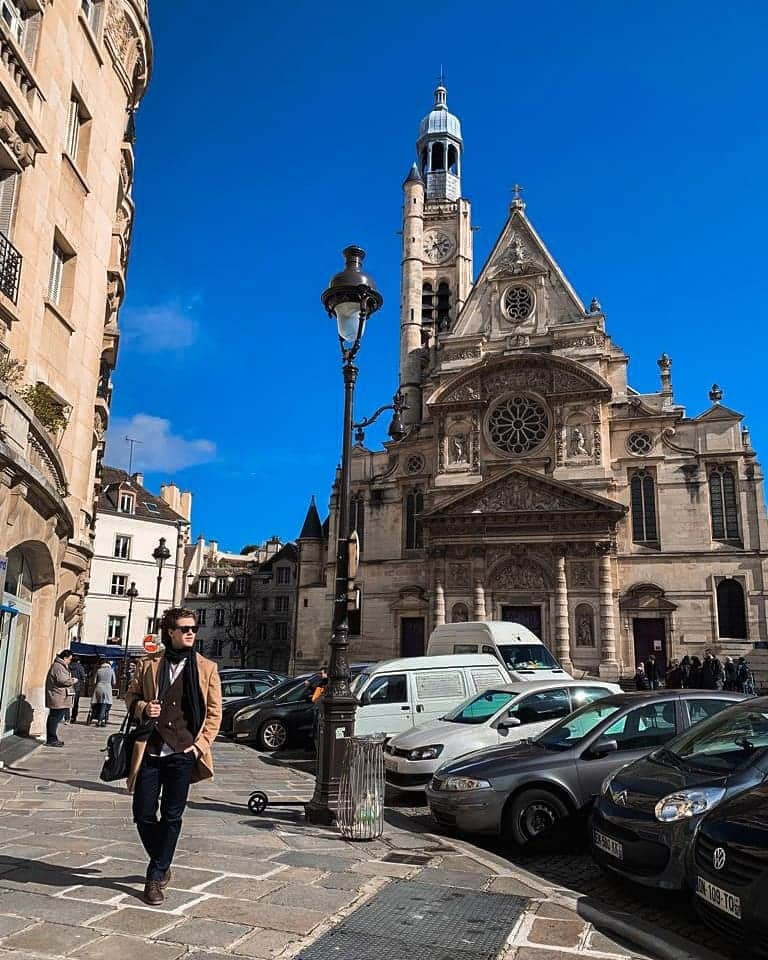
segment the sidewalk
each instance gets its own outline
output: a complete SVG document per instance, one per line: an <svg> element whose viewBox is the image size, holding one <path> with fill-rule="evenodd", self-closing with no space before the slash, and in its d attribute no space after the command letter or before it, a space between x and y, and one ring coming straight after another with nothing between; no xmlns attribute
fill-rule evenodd
<svg viewBox="0 0 768 960"><path fill-rule="evenodd" d="M460 842L428 834L403 816L393 812L382 839L363 844L346 843L335 830L307 826L301 808L271 806L260 816L250 816L245 805L250 791L263 788L273 801L310 798L313 778L243 746L221 742L215 745L216 780L193 787L166 901L162 908L147 907L140 899L146 860L130 818L130 798L124 789L98 781L105 734L116 729L115 723L106 731L80 725L61 727L65 749L42 748L0 771L0 958L67 957L77 960L122 960L137 955L159 960L238 960L276 958L418 960L501 958L508 960L636 959L672 953L637 952L596 929L580 907L563 892L529 880L508 863ZM489 953L497 933L501 947Z"/></svg>

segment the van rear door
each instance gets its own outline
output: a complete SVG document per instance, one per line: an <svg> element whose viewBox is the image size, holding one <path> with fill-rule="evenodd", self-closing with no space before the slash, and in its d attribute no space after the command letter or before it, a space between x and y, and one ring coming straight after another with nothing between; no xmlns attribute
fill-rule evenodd
<svg viewBox="0 0 768 960"><path fill-rule="evenodd" d="M465 679L465 669L458 668L427 669L412 671L411 677L412 701L415 707L415 724L439 718L463 701L473 691L468 689L468 684Z"/></svg>

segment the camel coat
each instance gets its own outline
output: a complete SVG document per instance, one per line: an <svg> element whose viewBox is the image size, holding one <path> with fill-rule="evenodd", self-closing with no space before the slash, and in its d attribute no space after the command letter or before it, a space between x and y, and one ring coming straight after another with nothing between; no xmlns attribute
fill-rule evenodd
<svg viewBox="0 0 768 960"><path fill-rule="evenodd" d="M216 664L196 653L200 685L205 710L203 725L194 745L200 752L192 776L192 783L213 777L213 763L211 747L219 731L222 715L222 697L220 680ZM126 692L126 708L136 719L140 719L149 701L157 698L159 671L164 654L158 653L138 661L135 674ZM127 782L128 788L132 793L146 747L146 741L138 741L134 747Z"/></svg>

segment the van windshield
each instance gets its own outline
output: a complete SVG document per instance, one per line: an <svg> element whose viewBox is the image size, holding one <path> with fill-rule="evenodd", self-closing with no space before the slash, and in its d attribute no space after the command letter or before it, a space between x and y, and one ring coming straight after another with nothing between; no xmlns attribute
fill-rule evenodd
<svg viewBox="0 0 768 960"><path fill-rule="evenodd" d="M513 670L526 670L559 669L559 665L543 644L527 643L529 644L498 644L498 648L506 666Z"/></svg>
<svg viewBox="0 0 768 960"><path fill-rule="evenodd" d="M517 693L495 690L487 690L464 702L441 718L445 721L467 724L481 724L489 719L516 697Z"/></svg>
<svg viewBox="0 0 768 960"><path fill-rule="evenodd" d="M360 672L351 680L350 687L351 692L356 695L370 676L367 672Z"/></svg>

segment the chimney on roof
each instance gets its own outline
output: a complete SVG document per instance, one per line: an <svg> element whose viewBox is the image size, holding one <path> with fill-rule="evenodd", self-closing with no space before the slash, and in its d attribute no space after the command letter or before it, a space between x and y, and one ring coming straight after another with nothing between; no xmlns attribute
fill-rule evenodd
<svg viewBox="0 0 768 960"><path fill-rule="evenodd" d="M211 540L209 546L209 552L211 560L214 561L218 554L218 542L215 540Z"/></svg>
<svg viewBox="0 0 768 960"><path fill-rule="evenodd" d="M169 482L161 485L160 490L160 497L175 511L181 513L180 506L181 493L178 487L175 483Z"/></svg>
<svg viewBox="0 0 768 960"><path fill-rule="evenodd" d="M144 473L137 472L132 475L131 479L133 483L137 486L144 487Z"/></svg>

